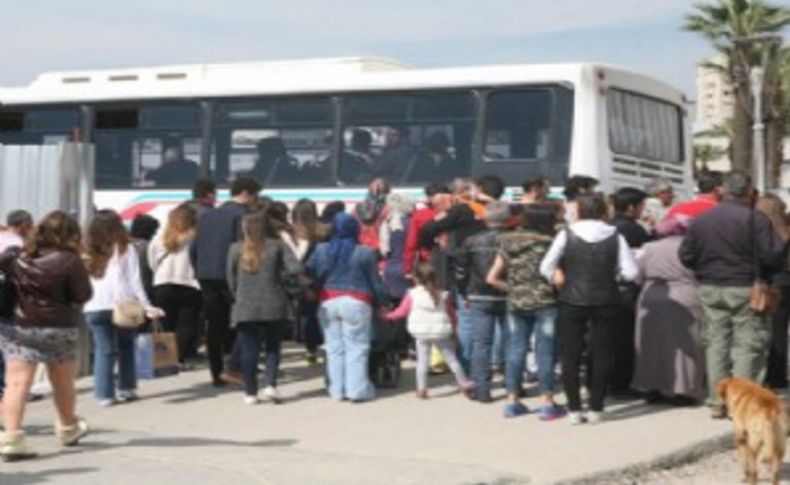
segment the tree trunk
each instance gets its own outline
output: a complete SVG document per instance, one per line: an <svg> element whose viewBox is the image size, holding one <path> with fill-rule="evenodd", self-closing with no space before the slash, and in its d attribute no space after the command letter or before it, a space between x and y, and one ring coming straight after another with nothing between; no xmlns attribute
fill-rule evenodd
<svg viewBox="0 0 790 485"><path fill-rule="evenodd" d="M733 128L733 135L731 147L731 154L732 169L744 171L748 174L752 175L752 107L748 69L740 59L746 57L736 51L730 61L734 99Z"/></svg>
<svg viewBox="0 0 790 485"><path fill-rule="evenodd" d="M768 104L768 116L766 122L766 178L769 189L780 187L781 179L781 170L783 158L783 142L785 122L782 111L783 94L779 85L780 80L778 78L769 89Z"/></svg>

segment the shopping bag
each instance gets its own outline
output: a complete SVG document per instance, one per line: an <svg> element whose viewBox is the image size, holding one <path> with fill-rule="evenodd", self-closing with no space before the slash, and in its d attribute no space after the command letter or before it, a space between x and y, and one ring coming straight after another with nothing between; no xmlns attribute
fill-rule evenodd
<svg viewBox="0 0 790 485"><path fill-rule="evenodd" d="M136 343L136 367L137 377L141 379L150 379L178 374L179 370L177 345L174 333L161 331L158 326L154 324L154 332L138 335Z"/></svg>
<svg viewBox="0 0 790 485"><path fill-rule="evenodd" d="M430 372L433 374L441 374L447 372L447 366L443 355L435 345L431 345L431 349Z"/></svg>

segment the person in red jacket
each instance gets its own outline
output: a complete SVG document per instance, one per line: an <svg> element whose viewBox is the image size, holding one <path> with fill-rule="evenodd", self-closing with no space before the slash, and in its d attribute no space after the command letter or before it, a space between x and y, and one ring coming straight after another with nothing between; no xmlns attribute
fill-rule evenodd
<svg viewBox="0 0 790 485"><path fill-rule="evenodd" d="M670 209L667 215L667 218L682 216L694 218L717 206L723 195L723 178L721 173L716 171L708 171L700 174L698 184L699 194L692 200L677 204Z"/></svg>
<svg viewBox="0 0 790 485"><path fill-rule="evenodd" d="M433 183L425 187L426 203L425 207L417 210L413 213L407 230L406 243L403 263L404 273L408 276L412 275L417 262L423 262L428 260L430 252L430 248L420 245L419 235L420 231L425 225L433 220L437 212L437 203L443 194L450 194L449 189L443 184Z"/></svg>

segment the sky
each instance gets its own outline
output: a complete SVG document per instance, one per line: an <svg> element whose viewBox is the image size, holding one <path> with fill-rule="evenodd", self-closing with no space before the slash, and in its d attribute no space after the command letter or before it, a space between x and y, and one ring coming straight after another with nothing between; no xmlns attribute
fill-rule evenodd
<svg viewBox="0 0 790 485"><path fill-rule="evenodd" d="M694 98L695 63L714 52L703 39L681 30L684 15L692 8L688 0L284 0L114 0L0 0L4 23L0 35L0 86L26 85L41 72L78 69L96 69L193 63L216 63L313 57L370 55L389 57L420 68L513 63L591 61L618 64L650 74L684 90L690 98Z"/></svg>

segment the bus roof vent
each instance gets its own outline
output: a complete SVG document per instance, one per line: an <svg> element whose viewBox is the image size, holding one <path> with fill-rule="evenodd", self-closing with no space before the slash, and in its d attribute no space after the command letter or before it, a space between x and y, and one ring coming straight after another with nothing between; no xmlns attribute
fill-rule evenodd
<svg viewBox="0 0 790 485"><path fill-rule="evenodd" d="M113 75L115 76L110 76L108 77L108 81L113 82L117 82L138 81L139 79L140 78L136 75Z"/></svg>
<svg viewBox="0 0 790 485"><path fill-rule="evenodd" d="M166 72L164 73L158 73L156 77L158 81L159 80L178 80L187 78L187 74L182 72Z"/></svg>
<svg viewBox="0 0 790 485"><path fill-rule="evenodd" d="M73 84L88 83L92 80L91 79L90 77L63 77L62 79L62 83L67 84Z"/></svg>

